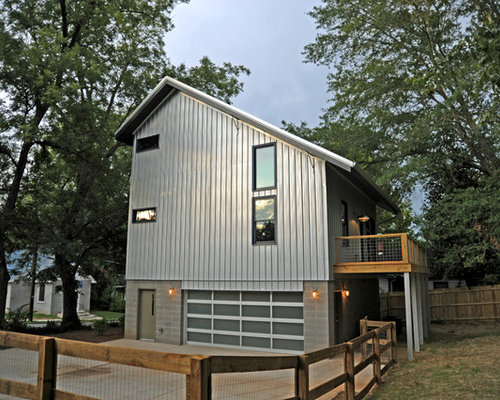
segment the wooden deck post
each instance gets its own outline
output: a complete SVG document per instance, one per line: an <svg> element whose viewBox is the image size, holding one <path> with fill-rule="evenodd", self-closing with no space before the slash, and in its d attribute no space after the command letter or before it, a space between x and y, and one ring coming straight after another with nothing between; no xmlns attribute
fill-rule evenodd
<svg viewBox="0 0 500 400"><path fill-rule="evenodd" d="M410 273L405 271L404 276L404 283L405 305L406 332L407 345L408 355L408 360L413 360L413 335L412 316L411 295L410 290L411 292Z"/></svg>
<svg viewBox="0 0 500 400"><path fill-rule="evenodd" d="M191 360L191 374L186 376L186 399L191 400L211 400L211 380L210 361L210 357L193 357Z"/></svg>
<svg viewBox="0 0 500 400"><path fill-rule="evenodd" d="M423 305L423 293L422 289L423 285L421 278L423 274L417 273L415 275L415 280L417 284L416 287L417 304L418 320L419 343L421 347L424 343L424 333L423 322L424 318L423 313L424 308Z"/></svg>
<svg viewBox="0 0 500 400"><path fill-rule="evenodd" d="M360 320L360 337L368 332L367 321L367 316L364 317L364 318ZM367 350L367 342L363 342L361 346L362 350L362 360L364 360L367 356L368 351Z"/></svg>
<svg viewBox="0 0 500 400"><path fill-rule="evenodd" d="M54 338L45 337L40 339L39 346L38 371L37 378L38 394L37 398L41 400L50 400L52 397L52 391L56 386L57 355L55 349L55 342Z"/></svg>
<svg viewBox="0 0 500 400"><path fill-rule="evenodd" d="M353 344L350 342L346 342L347 347L345 355L345 372L347 373L347 377L345 385L345 394L347 400L355 400L355 384L354 361L354 357Z"/></svg>
<svg viewBox="0 0 500 400"><path fill-rule="evenodd" d="M299 365L297 370L296 385L296 396L301 400L307 400L309 392L309 363L307 355L300 355L299 358Z"/></svg>
<svg viewBox="0 0 500 400"><path fill-rule="evenodd" d="M376 329L375 332L375 336L373 340L375 358L373 366L373 373L375 377L376 381L376 382L379 386L381 383L381 364L380 357L381 359L380 348L380 333L378 329Z"/></svg>

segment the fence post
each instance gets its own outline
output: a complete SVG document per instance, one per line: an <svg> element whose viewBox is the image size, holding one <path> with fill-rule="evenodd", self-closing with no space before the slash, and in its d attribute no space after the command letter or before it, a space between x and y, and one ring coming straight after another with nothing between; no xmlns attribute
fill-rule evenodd
<svg viewBox="0 0 500 400"><path fill-rule="evenodd" d="M300 355L298 358L298 365L296 382L297 386L296 389L296 393L297 397L301 400L307 400L309 392L309 363L307 355Z"/></svg>
<svg viewBox="0 0 500 400"><path fill-rule="evenodd" d="M392 321L391 324L391 360L393 360L396 364L398 361L398 351L396 347L398 339L398 337L396 329L396 322Z"/></svg>
<svg viewBox="0 0 500 400"><path fill-rule="evenodd" d="M368 332L367 320L367 317L365 316L364 318L360 320L360 337ZM364 341L361 346L362 350L362 360L366 359L367 355L367 343L368 342Z"/></svg>
<svg viewBox="0 0 500 400"><path fill-rule="evenodd" d="M190 375L186 375L186 399L191 400L211 400L211 380L210 361L210 357L193 357L191 360L191 368Z"/></svg>
<svg viewBox="0 0 500 400"><path fill-rule="evenodd" d="M376 381L376 382L379 386L381 383L381 367L380 340L380 334L379 329L375 329L375 336L373 340L375 358L373 366L373 371Z"/></svg>
<svg viewBox="0 0 500 400"><path fill-rule="evenodd" d="M55 346L55 339L53 338L44 337L40 339L39 346L38 369L37 379L38 393L38 399L43 400L50 400L52 397L52 391L56 386L56 379L57 357Z"/></svg>
<svg viewBox="0 0 500 400"><path fill-rule="evenodd" d="M345 355L345 371L347 374L347 379L345 384L346 400L355 400L355 385L354 362L354 355L353 346L352 342L346 342L347 347Z"/></svg>

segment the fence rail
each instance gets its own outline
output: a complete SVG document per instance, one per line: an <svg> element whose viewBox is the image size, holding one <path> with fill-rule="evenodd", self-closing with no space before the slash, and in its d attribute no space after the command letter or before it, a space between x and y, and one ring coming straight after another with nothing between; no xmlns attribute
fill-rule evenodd
<svg viewBox="0 0 500 400"><path fill-rule="evenodd" d="M431 321L462 322L475 320L480 321L500 321L500 285L493 285L470 288L439 289L429 290ZM390 292L388 293L382 293L380 297L381 311L381 316L388 316L397 317L404 321L405 316L404 297L404 292Z"/></svg>
<svg viewBox="0 0 500 400"><path fill-rule="evenodd" d="M294 370L294 396L288 399L314 400L343 385L346 399L357 400L362 399L374 384L380 383L380 378L396 360L396 334L394 322L369 321L365 319L359 323L362 335L348 342L299 356L209 356L177 354L90 343L54 338L0 331L0 347L38 351L38 367L36 384L29 383L0 378L0 393L26 399L95 400L97 398L58 389L57 374L58 359L63 356L143 368L171 373L184 374L186 378L185 396L187 399L208 400L212 398L212 375L281 370ZM310 366L343 355L344 367L342 372L310 388ZM368 365L373 365L373 375L366 386L356 391L356 375L362 372ZM383 353L388 353L387 361L383 367L381 361ZM366 350L370 345L371 349L370 355ZM104 380L101 385L107 385ZM357 351L358 346L362 351Z"/></svg>

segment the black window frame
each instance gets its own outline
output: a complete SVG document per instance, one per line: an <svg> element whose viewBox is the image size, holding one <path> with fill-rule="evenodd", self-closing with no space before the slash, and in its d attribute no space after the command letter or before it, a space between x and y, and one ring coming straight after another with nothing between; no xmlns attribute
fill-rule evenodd
<svg viewBox="0 0 500 400"><path fill-rule="evenodd" d="M157 213L158 215L157 208L155 207L145 207L147 208L133 209L132 212L132 223L153 223L157 221ZM136 220L137 214L137 213L141 211L145 211L147 210L154 210L155 212L155 219L153 220Z"/></svg>
<svg viewBox="0 0 500 400"><path fill-rule="evenodd" d="M252 183L253 191L259 191L276 189L277 185L277 161L276 146L276 142L270 142L272 143L267 143L253 146L252 151ZM265 187L257 187L257 164L256 159L257 151L266 147L273 147L274 153L274 185Z"/></svg>
<svg viewBox="0 0 500 400"><path fill-rule="evenodd" d="M260 196L252 198L252 245L277 245L277 195L268 195L266 196ZM265 199L273 199L274 203L274 240L270 241L256 241L256 223L263 220L256 221L256 217L255 206L256 200L262 200Z"/></svg>
<svg viewBox="0 0 500 400"><path fill-rule="evenodd" d="M349 236L349 230L348 205L346 201L342 200L341 201L341 207L342 215L341 222L342 232L342 236ZM348 239L344 239L343 241L342 239L342 246L347 247L349 247L349 241Z"/></svg>
<svg viewBox="0 0 500 400"><path fill-rule="evenodd" d="M136 147L135 149L136 153L159 149L159 134L155 134L157 135L152 135L141 138L137 138L136 141ZM149 140L154 140L152 139L156 139L156 143L152 145L150 145L146 147L141 147L140 143L145 143Z"/></svg>

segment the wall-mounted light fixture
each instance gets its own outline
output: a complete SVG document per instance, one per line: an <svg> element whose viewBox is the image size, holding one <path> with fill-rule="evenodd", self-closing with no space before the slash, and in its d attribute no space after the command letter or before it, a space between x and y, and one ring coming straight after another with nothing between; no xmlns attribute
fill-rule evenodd
<svg viewBox="0 0 500 400"><path fill-rule="evenodd" d="M350 291L348 289L344 288L342 290L342 295L345 297L349 297L350 293Z"/></svg>
<svg viewBox="0 0 500 400"><path fill-rule="evenodd" d="M169 289L168 292L169 295L173 295L175 294L175 290L173 287Z"/></svg>
<svg viewBox="0 0 500 400"><path fill-rule="evenodd" d="M312 297L314 298L318 298L319 296L319 291L316 289L315 288L312 292Z"/></svg>
<svg viewBox="0 0 500 400"><path fill-rule="evenodd" d="M371 219L370 218L367 214L364 214L360 216L359 215L358 220L361 222L367 222Z"/></svg>

